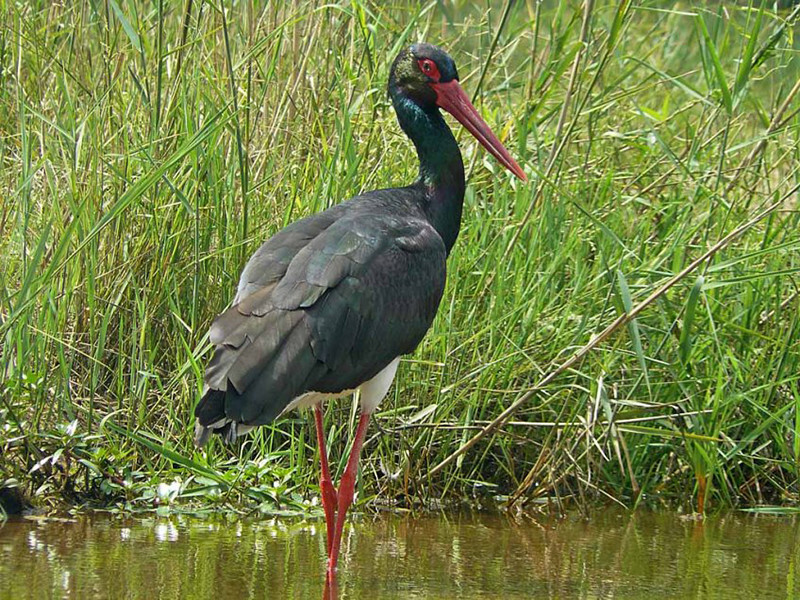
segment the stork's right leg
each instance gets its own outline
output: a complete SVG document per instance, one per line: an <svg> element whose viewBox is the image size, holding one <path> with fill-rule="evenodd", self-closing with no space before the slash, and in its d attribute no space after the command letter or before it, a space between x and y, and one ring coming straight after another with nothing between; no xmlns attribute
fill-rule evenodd
<svg viewBox="0 0 800 600"><path fill-rule="evenodd" d="M353 501L359 459L362 447L364 443L371 414L362 412L357 428L347 465L341 480L338 495L337 520L331 549L329 550L328 577L334 578L336 572L344 523L347 512Z"/></svg>
<svg viewBox="0 0 800 600"><path fill-rule="evenodd" d="M321 473L321 479L320 484L323 507L326 521L327 543L327 550L330 559L331 548L334 535L334 529L336 521L336 513L338 501L338 495L332 481L329 469L323 424L323 417L321 405L319 402L314 408L317 439L320 453Z"/></svg>

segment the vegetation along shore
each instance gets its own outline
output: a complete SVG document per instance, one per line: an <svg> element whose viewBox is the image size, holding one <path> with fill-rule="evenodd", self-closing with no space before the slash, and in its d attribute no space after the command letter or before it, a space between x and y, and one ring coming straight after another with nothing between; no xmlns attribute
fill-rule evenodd
<svg viewBox="0 0 800 600"><path fill-rule="evenodd" d="M361 506L496 505L529 509L596 505L665 506L691 512L733 507L770 511L796 510L800 467L800 240L797 201L800 184L798 23L800 8L757 2L556 1L428 2L235 3L109 0L101 3L0 3L0 497L5 510L97 507L125 511L173 510L319 513L313 413L294 413L228 447L216 440L200 451L192 444L193 416L210 350L207 329L232 296L243 264L261 242L291 221L367 190L405 184L416 176L415 154L401 133L386 93L389 66L399 49L422 39L447 48L476 107L528 174L528 184L513 179L468 136L459 135L468 179L461 235L448 265L448 282L438 317L416 353L405 359L366 439L358 495ZM326 409L332 471L341 474L357 416L354 402L340 401Z"/></svg>

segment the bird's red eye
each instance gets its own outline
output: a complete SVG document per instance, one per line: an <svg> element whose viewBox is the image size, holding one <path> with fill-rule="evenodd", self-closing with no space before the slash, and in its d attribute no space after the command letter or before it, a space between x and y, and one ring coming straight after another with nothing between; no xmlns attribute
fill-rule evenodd
<svg viewBox="0 0 800 600"><path fill-rule="evenodd" d="M440 79L440 75L438 67L434 61L426 58L418 60L418 65L421 71L426 75L435 81L437 81Z"/></svg>

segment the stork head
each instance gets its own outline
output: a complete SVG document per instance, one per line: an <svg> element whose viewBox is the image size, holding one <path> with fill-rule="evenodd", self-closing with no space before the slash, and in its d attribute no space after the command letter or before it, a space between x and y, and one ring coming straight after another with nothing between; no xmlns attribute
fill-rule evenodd
<svg viewBox="0 0 800 600"><path fill-rule="evenodd" d="M527 180L523 171L484 121L459 83L459 76L453 59L442 49L431 44L420 43L412 45L398 54L392 66L389 82L389 93L394 98L402 98L413 103L424 111L437 111L443 109L454 117L506 168L523 181Z"/></svg>

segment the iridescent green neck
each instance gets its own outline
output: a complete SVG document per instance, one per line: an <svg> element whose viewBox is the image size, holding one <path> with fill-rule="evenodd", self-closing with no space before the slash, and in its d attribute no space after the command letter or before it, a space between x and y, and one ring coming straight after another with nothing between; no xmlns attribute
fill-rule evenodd
<svg viewBox="0 0 800 600"><path fill-rule="evenodd" d="M455 242L459 232L465 186L463 162L459 148L453 135L437 107L425 109L399 93L392 93L392 99L400 125L416 147L420 165L418 183L425 191L426 204L424 208L432 224L442 238L449 252Z"/></svg>

